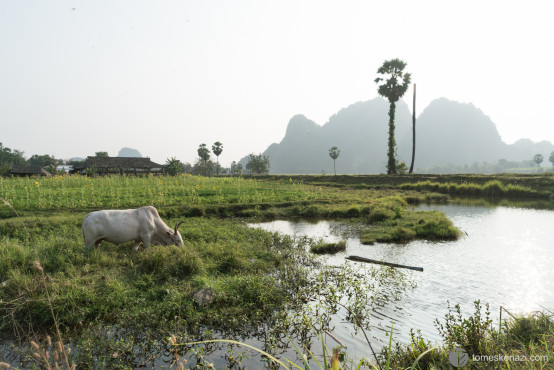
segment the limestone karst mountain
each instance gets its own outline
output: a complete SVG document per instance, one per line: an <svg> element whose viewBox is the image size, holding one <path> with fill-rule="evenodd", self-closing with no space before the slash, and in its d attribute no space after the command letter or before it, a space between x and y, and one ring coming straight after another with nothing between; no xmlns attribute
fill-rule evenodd
<svg viewBox="0 0 554 370"><path fill-rule="evenodd" d="M271 165L271 173L308 174L332 173L332 160L327 153L330 147L337 146L341 151L337 162L337 173L350 174L375 173L385 173L389 103L380 97L369 101L355 103L333 115L322 127L301 114L290 118L284 138L278 143L271 144L263 154L269 156ZM416 169L424 169L449 164L458 166L469 165L475 162L496 162L501 159L516 161L530 160L535 153L541 153L546 157L554 150L554 146L549 142L534 143L527 139L522 139L511 145L504 143L491 119L472 104L465 104L441 98L432 102L420 115L417 120L417 148L415 165ZM411 114L406 103L401 101L397 103L396 116L397 157L409 164L411 157ZM240 161L246 164L246 157Z"/></svg>
<svg viewBox="0 0 554 370"><path fill-rule="evenodd" d="M143 157L141 153L136 149L125 147L124 147L120 149L117 156L120 157Z"/></svg>

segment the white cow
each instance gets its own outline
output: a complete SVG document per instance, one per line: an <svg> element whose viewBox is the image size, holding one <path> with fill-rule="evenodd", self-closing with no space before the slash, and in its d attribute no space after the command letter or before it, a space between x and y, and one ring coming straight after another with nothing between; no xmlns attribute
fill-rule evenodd
<svg viewBox="0 0 554 370"><path fill-rule="evenodd" d="M85 244L85 248L91 248L99 245L102 240L118 245L130 241L134 241L133 252L137 252L141 241L147 249L151 244L156 245L168 245L175 244L181 247L183 246L183 241L178 229L179 226L182 222L177 223L174 229L169 228L160 217L156 209L150 205L136 209L120 210L104 210L92 212L86 216L82 225L82 230Z"/></svg>

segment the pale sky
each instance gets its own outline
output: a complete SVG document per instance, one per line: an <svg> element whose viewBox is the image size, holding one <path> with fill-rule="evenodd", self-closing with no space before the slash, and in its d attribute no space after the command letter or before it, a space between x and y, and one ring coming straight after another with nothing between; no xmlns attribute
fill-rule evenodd
<svg viewBox="0 0 554 370"><path fill-rule="evenodd" d="M221 141L225 147L219 161L223 166L252 152L258 153L283 138L290 117L300 113L322 125L341 108L377 97L376 72L385 59L402 58L417 85L417 107L418 115L432 100L442 97L475 105L494 121L504 142L511 143L520 138L554 141L553 13L551 1L470 1L380 1L264 0L242 1L85 0L57 1L4 0L0 2L0 141L4 146L25 151L25 155L50 154L58 158L93 155L97 151L106 151L114 157L121 147L132 147L161 164L170 156L193 164L199 144ZM410 87L405 98L410 102L413 91Z"/></svg>

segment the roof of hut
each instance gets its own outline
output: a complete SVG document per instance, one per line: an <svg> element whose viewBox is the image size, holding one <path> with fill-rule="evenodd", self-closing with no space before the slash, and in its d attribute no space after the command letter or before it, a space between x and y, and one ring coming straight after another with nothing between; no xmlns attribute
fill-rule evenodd
<svg viewBox="0 0 554 370"><path fill-rule="evenodd" d="M51 174L43 168L41 166L35 165L14 165L10 171L10 174L19 175L38 175L51 176Z"/></svg>
<svg viewBox="0 0 554 370"><path fill-rule="evenodd" d="M109 168L135 168L144 169L161 168L164 166L151 161L149 157L106 157L88 156L84 162L74 165L73 169L79 170L93 166L98 169Z"/></svg>

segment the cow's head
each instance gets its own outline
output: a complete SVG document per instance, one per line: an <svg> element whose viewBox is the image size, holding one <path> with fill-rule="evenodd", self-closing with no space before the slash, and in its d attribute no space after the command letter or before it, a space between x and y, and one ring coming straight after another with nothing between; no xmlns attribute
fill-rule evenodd
<svg viewBox="0 0 554 370"><path fill-rule="evenodd" d="M171 239L173 243L180 247L183 247L183 240L178 230L178 227L184 222L182 221L181 221L176 224L174 229L172 231L171 229L167 231L167 236Z"/></svg>

